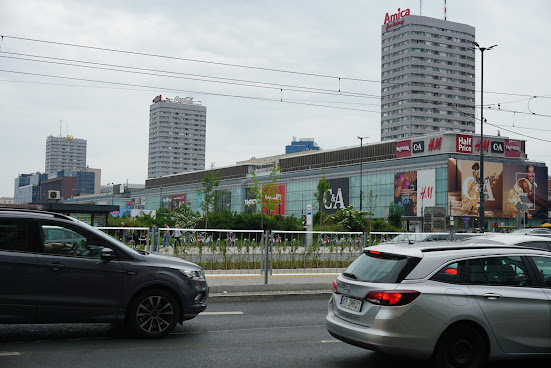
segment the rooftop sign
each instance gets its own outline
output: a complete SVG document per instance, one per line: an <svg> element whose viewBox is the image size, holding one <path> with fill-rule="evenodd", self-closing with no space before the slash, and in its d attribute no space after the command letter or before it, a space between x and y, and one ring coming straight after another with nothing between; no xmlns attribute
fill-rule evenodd
<svg viewBox="0 0 551 368"><path fill-rule="evenodd" d="M486 156L520 158L523 154L521 141L509 139L497 136L486 136L482 145L478 136L470 134L443 133L439 134L415 137L396 141L395 146L396 158L405 158L412 157L427 156L444 153L458 153L472 155L479 155L481 148Z"/></svg>
<svg viewBox="0 0 551 368"><path fill-rule="evenodd" d="M399 7L397 13L393 14L386 13L385 19L383 24L387 26L385 30L387 31L392 27L399 25L403 25L403 21L402 18L407 16L410 15L410 9L401 10Z"/></svg>
<svg viewBox="0 0 551 368"><path fill-rule="evenodd" d="M162 95L158 95L160 96L156 96L153 100L153 103L162 102L169 102L182 104L195 105L200 105L203 103L200 101L195 101L194 102L193 97L181 97L177 96L173 99L166 97L163 101L162 96Z"/></svg>

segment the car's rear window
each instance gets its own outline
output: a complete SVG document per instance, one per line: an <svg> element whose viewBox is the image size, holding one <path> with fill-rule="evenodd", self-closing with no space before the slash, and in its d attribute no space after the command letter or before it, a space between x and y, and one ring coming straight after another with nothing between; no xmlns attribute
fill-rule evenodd
<svg viewBox="0 0 551 368"><path fill-rule="evenodd" d="M400 283L410 273L420 260L420 258L407 256L369 251L365 251L362 255L355 260L345 271L342 275L361 281L383 283Z"/></svg>

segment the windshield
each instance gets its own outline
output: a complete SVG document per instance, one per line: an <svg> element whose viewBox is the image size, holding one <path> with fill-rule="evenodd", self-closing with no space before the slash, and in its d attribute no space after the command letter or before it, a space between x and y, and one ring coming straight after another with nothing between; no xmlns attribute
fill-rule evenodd
<svg viewBox="0 0 551 368"><path fill-rule="evenodd" d="M343 274L346 277L352 278L359 281L383 283L399 283L406 277L420 260L420 258L412 257L407 257L403 255L392 254L388 254L370 251L366 251L347 268Z"/></svg>
<svg viewBox="0 0 551 368"><path fill-rule="evenodd" d="M136 255L140 255L140 253L123 243L100 230L90 225L79 220L74 219L78 222L78 223L89 231L94 233L103 238L109 239L111 242L115 242L116 243L127 251Z"/></svg>

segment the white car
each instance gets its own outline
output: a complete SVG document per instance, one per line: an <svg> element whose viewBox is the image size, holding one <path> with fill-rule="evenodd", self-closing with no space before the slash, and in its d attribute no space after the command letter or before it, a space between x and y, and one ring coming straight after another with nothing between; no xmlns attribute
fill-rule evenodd
<svg viewBox="0 0 551 368"><path fill-rule="evenodd" d="M333 293L328 305L327 330L334 337L352 345L389 354L432 359L436 367L485 367L487 360L510 357L551 355L551 251L525 247L547 248L550 242L541 237L493 234L456 242L388 243L365 248L362 254L333 282Z"/></svg>
<svg viewBox="0 0 551 368"><path fill-rule="evenodd" d="M485 233L485 234L470 238L462 242L468 242L474 244L488 244L488 240L492 244L497 244L511 246L520 246L536 248L546 250L551 250L551 238L539 236L526 235L515 233Z"/></svg>

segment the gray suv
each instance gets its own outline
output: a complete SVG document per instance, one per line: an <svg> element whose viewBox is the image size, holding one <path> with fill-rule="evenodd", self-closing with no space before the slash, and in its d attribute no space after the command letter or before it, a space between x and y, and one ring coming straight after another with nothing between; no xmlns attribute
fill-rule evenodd
<svg viewBox="0 0 551 368"><path fill-rule="evenodd" d="M151 338L161 337L171 332L177 324L195 317L207 308L208 290L203 271L198 265L173 257L135 251L100 231L75 219L63 215L47 212L0 208L0 278L2 285L0 296L0 323L45 323L110 322L125 326L137 336Z"/></svg>
<svg viewBox="0 0 551 368"><path fill-rule="evenodd" d="M353 345L386 353L430 359L439 367L483 367L488 359L551 354L551 251L498 244L471 243L457 242L402 244L386 244L367 248L333 283L333 294L329 302L326 324L329 333L338 339Z"/></svg>

